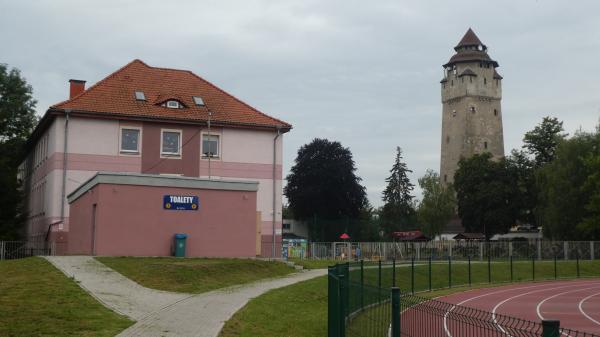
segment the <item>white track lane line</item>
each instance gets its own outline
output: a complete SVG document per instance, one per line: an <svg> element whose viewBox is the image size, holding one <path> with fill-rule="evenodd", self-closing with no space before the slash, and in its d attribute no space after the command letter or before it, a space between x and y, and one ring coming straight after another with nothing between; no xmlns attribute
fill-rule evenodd
<svg viewBox="0 0 600 337"><path fill-rule="evenodd" d="M507 298L504 300L496 304L496 305L492 310L492 317L494 322L499 329L500 330L505 334L509 336L512 336L497 322L496 317L496 313L497 309L505 303L514 299L517 298L531 294L549 290L555 290L574 286L572 285L565 285L563 286L540 289L528 292L523 293ZM597 287L600 287L596 281L595 283L587 284L578 284L581 285L597 285Z"/></svg>
<svg viewBox="0 0 600 337"><path fill-rule="evenodd" d="M600 292L591 295L581 300L578 305L580 312L587 318L598 325L600 325L600 321L598 321L591 317L584 311L582 307L584 302L585 302L589 299L598 295L600 295Z"/></svg>
<svg viewBox="0 0 600 337"><path fill-rule="evenodd" d="M449 330L447 323L447 318L450 313L458 306L462 305L472 300L487 296L511 291L516 290L521 290L525 289L538 288L549 284L547 283L540 283L542 284L537 284L529 286L506 289L497 291L486 293L466 299L452 306L444 315L443 321L444 325L444 329L448 337L453 337Z"/></svg>

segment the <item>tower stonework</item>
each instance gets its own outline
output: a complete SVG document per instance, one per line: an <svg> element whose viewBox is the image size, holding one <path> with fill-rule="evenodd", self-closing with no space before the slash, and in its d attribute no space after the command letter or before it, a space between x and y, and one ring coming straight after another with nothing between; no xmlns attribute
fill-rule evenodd
<svg viewBox="0 0 600 337"><path fill-rule="evenodd" d="M501 100L502 94L501 86L503 78L496 72L497 62L491 59L487 52L487 48L470 28L455 48L455 53L444 66L444 77L441 82L442 110L442 128L441 151L440 178L444 184L452 183L461 157L467 158L473 155L488 152L496 159L503 158L504 151Z"/></svg>

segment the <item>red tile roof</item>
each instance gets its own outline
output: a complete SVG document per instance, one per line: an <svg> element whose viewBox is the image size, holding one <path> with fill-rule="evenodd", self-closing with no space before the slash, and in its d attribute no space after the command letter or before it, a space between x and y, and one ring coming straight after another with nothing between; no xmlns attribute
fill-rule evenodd
<svg viewBox="0 0 600 337"><path fill-rule="evenodd" d="M79 112L126 117L177 120L192 122L207 122L209 109L212 113L211 121L213 125L237 125L242 126L290 129L291 125L285 122L267 115L250 106L200 77L190 71L152 67L141 61L136 59L71 99L52 106L50 110L64 110L69 109L75 112ZM179 100L186 107L182 109L172 109L161 106L161 103L169 99ZM146 97L146 101L137 101L134 94L136 90L143 91ZM193 96L200 96L204 102L206 106L197 106L193 100Z"/></svg>

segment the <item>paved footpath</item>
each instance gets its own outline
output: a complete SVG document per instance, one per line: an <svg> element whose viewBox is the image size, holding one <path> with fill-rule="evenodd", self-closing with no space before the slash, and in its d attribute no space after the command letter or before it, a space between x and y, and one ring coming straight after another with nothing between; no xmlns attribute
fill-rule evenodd
<svg viewBox="0 0 600 337"><path fill-rule="evenodd" d="M131 337L135 336L154 337L217 337L225 322L251 299L270 290L325 275L328 271L324 269L298 272L285 277L259 281L245 285L231 287L201 294L174 293L146 288L128 279L89 256L54 256L46 258L68 276L73 278L88 292L107 307L136 321L134 325L120 333L117 337Z"/></svg>

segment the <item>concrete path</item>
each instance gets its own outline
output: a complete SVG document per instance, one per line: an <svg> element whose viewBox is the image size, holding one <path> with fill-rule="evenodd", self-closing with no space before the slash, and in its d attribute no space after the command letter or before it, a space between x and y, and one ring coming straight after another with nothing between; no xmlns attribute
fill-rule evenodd
<svg viewBox="0 0 600 337"><path fill-rule="evenodd" d="M147 337L216 337L227 320L250 300L270 290L325 275L327 269L304 271L280 278L264 280L245 285L232 287L200 294L183 294L155 290L143 287L102 264L91 257L83 256L46 257L51 263L78 282L80 286L90 293L108 308L127 316L136 321L134 325L119 334L118 337L142 336Z"/></svg>

